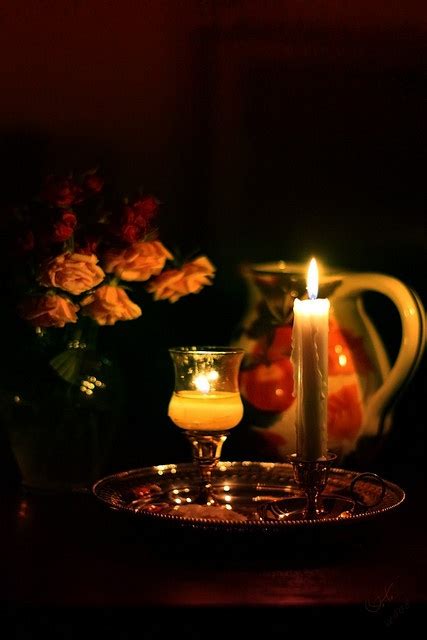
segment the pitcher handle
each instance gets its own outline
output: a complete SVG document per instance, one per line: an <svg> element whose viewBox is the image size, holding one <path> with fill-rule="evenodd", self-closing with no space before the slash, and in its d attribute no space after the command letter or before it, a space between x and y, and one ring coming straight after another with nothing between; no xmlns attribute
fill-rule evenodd
<svg viewBox="0 0 427 640"><path fill-rule="evenodd" d="M426 340L426 314L422 303L416 292L397 279L388 275L373 273L363 273L359 274L346 274L342 284L336 291L336 297L357 297L367 290L378 292L386 296L395 304L400 316L402 327L402 338L400 348L396 360L387 375L382 385L371 397L368 402L365 413L365 424L376 424L381 427L386 411L398 390L402 388L403 383L408 383L414 374L421 360L424 351Z"/></svg>

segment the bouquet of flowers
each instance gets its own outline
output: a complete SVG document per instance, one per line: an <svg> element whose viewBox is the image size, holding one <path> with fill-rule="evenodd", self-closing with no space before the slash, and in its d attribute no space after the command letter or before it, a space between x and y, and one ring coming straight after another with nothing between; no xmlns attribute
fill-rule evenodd
<svg viewBox="0 0 427 640"><path fill-rule="evenodd" d="M99 325L114 325L117 321L132 320L141 316L142 310L129 296L130 283L144 283L145 290L157 300L168 300L173 303L185 295L197 293L205 286L212 283L214 267L205 255L180 263L160 241L155 223L160 201L151 195L142 195L116 203L107 197L103 180L96 170L81 175L62 178L48 177L38 196L30 203L14 210L17 242L16 247L20 255L22 268L21 281L23 294L18 306L20 315L39 331L49 328L60 328L69 323L76 323L81 316L88 316Z"/></svg>
<svg viewBox="0 0 427 640"><path fill-rule="evenodd" d="M9 338L5 343L7 364L0 387L2 418L7 427L12 448L26 486L47 489L67 488L85 485L100 476L111 450L114 435L123 418L123 389L118 368L100 349L96 339L99 327L140 317L144 310L132 300L132 287L140 285L148 297L173 303L185 295L198 293L204 286L212 283L214 267L206 256L194 257L180 262L160 240L156 223L160 203L154 196L141 194L129 199L117 200L96 170L79 175L47 178L39 194L28 203L10 210L6 234L10 249L3 268L2 284L14 298L19 314L29 329L29 340L24 339L25 331L20 331L17 341ZM15 330L16 313L10 319Z"/></svg>

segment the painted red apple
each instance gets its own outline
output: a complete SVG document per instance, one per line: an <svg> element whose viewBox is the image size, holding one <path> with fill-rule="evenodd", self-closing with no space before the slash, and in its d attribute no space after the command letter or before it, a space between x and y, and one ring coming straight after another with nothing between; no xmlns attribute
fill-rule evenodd
<svg viewBox="0 0 427 640"><path fill-rule="evenodd" d="M252 353L255 356L264 355L268 361L275 361L291 355L292 345L292 325L285 325L275 328L272 339L266 336L260 338Z"/></svg>
<svg viewBox="0 0 427 640"><path fill-rule="evenodd" d="M357 437L360 430L362 419L362 409L356 384L344 385L338 392L328 395L328 430L329 436L339 441L344 440L351 440Z"/></svg>
<svg viewBox="0 0 427 640"><path fill-rule="evenodd" d="M356 372L360 375L365 375L373 368L364 346L363 338L355 335L350 331L345 329L341 329L335 321L331 319L330 323L328 341L329 339L329 348L328 367L330 376L341 375L350 375Z"/></svg>
<svg viewBox="0 0 427 640"><path fill-rule="evenodd" d="M252 368L246 370L242 370L240 376L240 387L242 395L256 408L263 411L282 412L289 408L294 400L293 395L293 370L291 362L288 358L283 358L267 364L259 364Z"/></svg>

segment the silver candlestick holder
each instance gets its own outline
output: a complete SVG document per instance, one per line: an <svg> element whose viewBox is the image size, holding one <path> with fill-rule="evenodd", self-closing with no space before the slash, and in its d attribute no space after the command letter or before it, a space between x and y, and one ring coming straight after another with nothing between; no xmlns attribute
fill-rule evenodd
<svg viewBox="0 0 427 640"><path fill-rule="evenodd" d="M287 457L287 461L292 464L294 480L297 487L303 495L296 496L292 495L264 506L260 518L268 520L274 519L305 520L317 520L327 517L346 517L354 510L355 500L330 494L325 497L321 496L327 484L331 468L337 457L333 452L327 452L326 456L315 460L307 460L300 457L296 454Z"/></svg>
<svg viewBox="0 0 427 640"><path fill-rule="evenodd" d="M321 498L321 496L327 484L331 466L335 462L337 455L331 452L327 452L326 456L317 460L312 461L303 459L296 454L289 456L288 460L292 464L295 482L300 489L305 493L306 503L303 507L292 514L295 516L300 510L302 519L315 519L323 516L325 513L330 511L330 504L326 505ZM349 504L344 504L345 510L349 508Z"/></svg>

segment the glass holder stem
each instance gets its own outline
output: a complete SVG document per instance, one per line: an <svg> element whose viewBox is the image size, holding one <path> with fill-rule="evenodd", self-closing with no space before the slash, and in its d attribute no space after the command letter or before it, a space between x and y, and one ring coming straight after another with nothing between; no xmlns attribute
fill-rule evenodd
<svg viewBox="0 0 427 640"><path fill-rule="evenodd" d="M225 431L216 432L214 431L204 431L186 430L185 433L192 446L193 461L198 465L201 479L199 494L195 501L197 504L212 505L216 504L216 500L213 494L212 485L212 473L216 467L220 458L223 445L228 436L229 432Z"/></svg>

